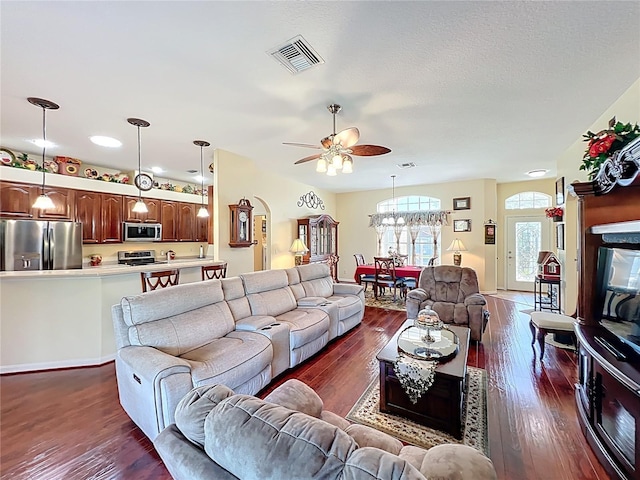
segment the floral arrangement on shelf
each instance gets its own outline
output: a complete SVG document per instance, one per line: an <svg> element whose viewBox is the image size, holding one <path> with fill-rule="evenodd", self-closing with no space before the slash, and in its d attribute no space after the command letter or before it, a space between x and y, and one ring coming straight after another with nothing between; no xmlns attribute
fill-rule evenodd
<svg viewBox="0 0 640 480"><path fill-rule="evenodd" d="M547 218L562 217L564 212L563 208L559 207L552 207L545 209L545 214Z"/></svg>
<svg viewBox="0 0 640 480"><path fill-rule="evenodd" d="M636 124L617 122L614 116L609 122L608 128L597 133L589 131L583 136L588 145L579 170L587 171L590 181L596 176L603 163L617 151L621 149L638 137L640 136L640 127Z"/></svg>

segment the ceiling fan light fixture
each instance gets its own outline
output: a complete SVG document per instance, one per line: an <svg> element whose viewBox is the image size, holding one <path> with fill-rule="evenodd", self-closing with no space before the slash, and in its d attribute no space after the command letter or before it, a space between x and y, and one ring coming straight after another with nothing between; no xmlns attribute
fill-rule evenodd
<svg viewBox="0 0 640 480"><path fill-rule="evenodd" d="M343 168L343 158L341 154L337 153L337 154L333 156L332 161L333 166L338 170Z"/></svg>
<svg viewBox="0 0 640 480"><path fill-rule="evenodd" d="M347 155L345 155L343 159L343 164L342 171L344 174L348 174L353 172L353 161L351 157Z"/></svg>
<svg viewBox="0 0 640 480"><path fill-rule="evenodd" d="M329 164L327 167L327 172L325 173L329 176L336 176L337 174L335 166L333 164Z"/></svg>
<svg viewBox="0 0 640 480"><path fill-rule="evenodd" d="M326 173L327 171L327 163L325 159L321 157L318 160L316 168L316 172L321 173Z"/></svg>

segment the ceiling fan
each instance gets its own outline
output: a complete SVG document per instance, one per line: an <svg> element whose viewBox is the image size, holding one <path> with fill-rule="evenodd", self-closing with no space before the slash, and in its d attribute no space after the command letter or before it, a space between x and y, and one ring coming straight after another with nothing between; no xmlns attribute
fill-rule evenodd
<svg viewBox="0 0 640 480"><path fill-rule="evenodd" d="M350 127L336 134L336 116L342 107L337 104L331 104L326 107L333 116L333 133L320 141L320 145L284 142L283 144L287 145L318 149L322 149L323 152L303 158L295 162L295 164L301 164L314 160L318 160L316 171L322 173L332 176L336 175L337 171L341 169L343 173L352 173L353 161L351 155L360 156L374 156L388 153L392 150L386 147L375 145L356 145L359 139L359 130L355 127Z"/></svg>

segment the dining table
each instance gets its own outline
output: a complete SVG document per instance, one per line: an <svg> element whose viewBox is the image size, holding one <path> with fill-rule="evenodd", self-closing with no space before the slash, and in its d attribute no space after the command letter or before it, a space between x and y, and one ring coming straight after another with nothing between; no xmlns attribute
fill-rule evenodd
<svg viewBox="0 0 640 480"><path fill-rule="evenodd" d="M416 285L420 275L424 267L422 266L406 265L408 266L400 266L395 268L396 277L411 277L416 279ZM360 283L360 276L364 274L367 275L375 275L375 267L372 263L371 265L358 265L355 271L354 278L357 283Z"/></svg>

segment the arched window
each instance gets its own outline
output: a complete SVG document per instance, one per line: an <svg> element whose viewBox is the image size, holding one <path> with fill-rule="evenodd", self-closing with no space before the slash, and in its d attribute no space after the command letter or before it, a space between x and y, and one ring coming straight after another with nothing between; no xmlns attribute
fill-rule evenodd
<svg viewBox="0 0 640 480"><path fill-rule="evenodd" d="M377 213L398 212L427 211L437 211L441 210L441 203L440 199L426 196L406 196L382 201L377 204ZM421 227L415 241L415 260L410 257L409 260L417 265L427 265L432 257L439 257L441 249L439 242L437 245L437 253L434 249L434 241L432 229L425 225ZM382 237L380 254L385 255L389 252L389 249L396 250L397 245L394 227L386 229ZM405 225L402 229L399 241L399 250L397 253L403 255L413 255L412 244L412 239L408 228Z"/></svg>
<svg viewBox="0 0 640 480"><path fill-rule="evenodd" d="M505 201L505 209L509 210L514 209L523 209L546 208L552 206L552 198L550 195L540 192L535 192L532 191L528 192L522 192L508 197Z"/></svg>

